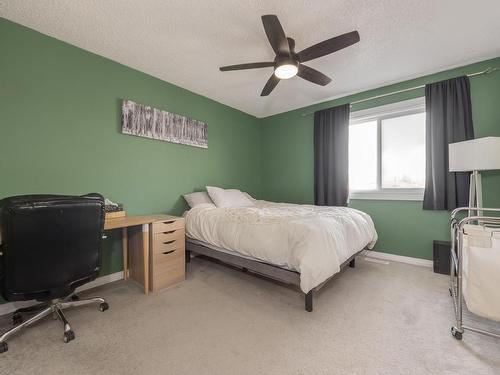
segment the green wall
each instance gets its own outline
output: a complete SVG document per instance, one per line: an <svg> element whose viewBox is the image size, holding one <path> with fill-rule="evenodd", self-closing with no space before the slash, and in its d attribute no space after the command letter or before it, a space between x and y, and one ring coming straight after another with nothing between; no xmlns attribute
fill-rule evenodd
<svg viewBox="0 0 500 375"><path fill-rule="evenodd" d="M181 214L185 207L181 194L210 185L241 188L256 196L260 195L261 152L260 147L260 120L254 117L127 67L0 18L0 198L12 195L35 193L81 194L91 192L99 192L114 201L122 202L130 214L161 213ZM120 134L121 99L129 99L208 122L209 136L208 150ZM103 252L103 274L121 270L121 248L119 233L110 233Z"/></svg>
<svg viewBox="0 0 500 375"><path fill-rule="evenodd" d="M302 116L302 114L373 96L479 71L491 66L500 68L500 58L491 60L392 85L268 117L262 120L262 155L265 162L262 167L262 193L264 199L300 203L314 203L313 181L313 116ZM351 200L350 206L371 214L380 238L374 250L402 255L428 259L432 259L432 240L447 240L449 236L448 221L449 213L445 211L422 211L422 202L408 201ZM500 71L492 74L471 77L471 91L475 132L476 137L500 135ZM484 199L485 205L500 207L500 172L483 173ZM424 95L423 89L367 102L353 106L353 111L413 98Z"/></svg>

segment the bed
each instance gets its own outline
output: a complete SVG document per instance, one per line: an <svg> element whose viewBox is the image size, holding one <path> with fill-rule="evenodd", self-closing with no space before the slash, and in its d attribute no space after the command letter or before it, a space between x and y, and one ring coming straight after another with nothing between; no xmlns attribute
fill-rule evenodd
<svg viewBox="0 0 500 375"><path fill-rule="evenodd" d="M324 207L309 205L300 205L254 200L252 206L244 207L217 207L213 204L207 203L197 205L186 212L186 250L189 262L191 252L206 256L289 284L298 285L305 296L305 307L307 311L313 311L313 294L335 275L347 264L354 268L355 256L364 249L373 247L377 239L377 234L372 220L369 215L358 210L345 207Z"/></svg>

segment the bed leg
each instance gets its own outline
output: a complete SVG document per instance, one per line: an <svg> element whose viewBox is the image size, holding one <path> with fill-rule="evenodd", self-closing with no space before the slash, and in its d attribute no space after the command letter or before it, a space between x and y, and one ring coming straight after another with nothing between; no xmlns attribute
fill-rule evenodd
<svg viewBox="0 0 500 375"><path fill-rule="evenodd" d="M186 265L188 263L190 263L191 259L191 251L187 250L185 250L185 261Z"/></svg>
<svg viewBox="0 0 500 375"><path fill-rule="evenodd" d="M312 312L313 310L313 292L312 290L305 294L305 310L308 312Z"/></svg>
<svg viewBox="0 0 500 375"><path fill-rule="evenodd" d="M355 258L353 258L349 263L349 267L351 268L355 268Z"/></svg>

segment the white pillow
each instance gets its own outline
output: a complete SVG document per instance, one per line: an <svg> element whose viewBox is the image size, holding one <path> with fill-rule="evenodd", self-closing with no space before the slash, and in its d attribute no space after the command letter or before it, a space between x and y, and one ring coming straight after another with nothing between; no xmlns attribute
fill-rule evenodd
<svg viewBox="0 0 500 375"><path fill-rule="evenodd" d="M253 202L239 190L235 189L223 189L216 187L206 186L208 194L217 207L235 207L254 206Z"/></svg>
<svg viewBox="0 0 500 375"><path fill-rule="evenodd" d="M251 202L255 202L256 199L252 197L249 193L245 192L242 192L243 195L248 198Z"/></svg>
<svg viewBox="0 0 500 375"><path fill-rule="evenodd" d="M191 208L193 208L197 205L204 203L208 203L213 204L213 202L207 192L203 191L204 192L196 192L183 195L183 197Z"/></svg>

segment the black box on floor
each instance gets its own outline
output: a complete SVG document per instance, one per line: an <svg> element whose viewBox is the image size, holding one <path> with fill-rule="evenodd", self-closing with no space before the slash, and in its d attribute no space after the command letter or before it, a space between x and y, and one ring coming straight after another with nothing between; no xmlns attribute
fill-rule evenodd
<svg viewBox="0 0 500 375"><path fill-rule="evenodd" d="M450 258L451 242L447 241L438 241L434 240L433 243L433 267L435 273L445 274L450 275Z"/></svg>

